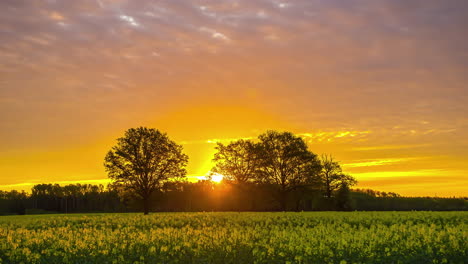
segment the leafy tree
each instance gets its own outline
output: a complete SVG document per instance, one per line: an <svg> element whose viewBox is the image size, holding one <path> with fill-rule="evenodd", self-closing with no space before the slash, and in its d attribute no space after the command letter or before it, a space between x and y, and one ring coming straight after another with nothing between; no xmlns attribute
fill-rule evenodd
<svg viewBox="0 0 468 264"><path fill-rule="evenodd" d="M133 194L142 199L144 211L144 214L148 214L151 206L150 201L150 197L152 193L162 188L165 182L175 179L180 179L186 176L186 172L185 168L188 160L188 156L182 153L182 147L169 139L167 135L159 130L143 127L133 128L126 131L124 137L117 139L117 143L106 155L104 164L110 178L117 184L128 190Z"/></svg>
<svg viewBox="0 0 468 264"><path fill-rule="evenodd" d="M215 148L217 151L214 156L215 166L211 169L212 173L218 173L224 176L224 183L229 185L231 203L238 205L232 207L242 208L245 210L252 210L255 206L256 202L252 194L254 191L257 180L255 176L256 168L257 155L256 151L257 145L250 140L245 140L241 139L225 145L219 142Z"/></svg>
<svg viewBox="0 0 468 264"><path fill-rule="evenodd" d="M221 174L228 180L232 181L237 184L242 184L254 180L256 154L255 151L255 144L249 140L241 140L243 139L229 143L227 146L219 142L215 148L217 151L214 156L215 167L213 167L212 172Z"/></svg>
<svg viewBox="0 0 468 264"><path fill-rule="evenodd" d="M341 184L345 183L348 187L355 185L357 182L355 178L349 175L343 173L342 169L338 162L334 160L331 155L322 155L321 160L322 169L320 174L323 185L324 190L327 198L331 198L333 192L339 188Z"/></svg>
<svg viewBox="0 0 468 264"><path fill-rule="evenodd" d="M319 181L319 173L321 169L321 165L317 155L308 150L306 142L301 138L289 132L268 131L259 136L259 146L256 153L259 155L257 173L258 176L263 182L279 186L278 199L282 210L286 210L287 198L288 194L299 187L310 186L315 186Z"/></svg>

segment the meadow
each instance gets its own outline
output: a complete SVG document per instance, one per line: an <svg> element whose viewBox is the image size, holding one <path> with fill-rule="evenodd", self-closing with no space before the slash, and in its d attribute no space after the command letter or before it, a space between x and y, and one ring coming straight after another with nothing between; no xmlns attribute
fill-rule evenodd
<svg viewBox="0 0 468 264"><path fill-rule="evenodd" d="M0 217L0 263L341 263L468 263L467 228L468 212L322 212L234 213L208 213L154 213L147 216L140 214L87 214L8 216Z"/></svg>

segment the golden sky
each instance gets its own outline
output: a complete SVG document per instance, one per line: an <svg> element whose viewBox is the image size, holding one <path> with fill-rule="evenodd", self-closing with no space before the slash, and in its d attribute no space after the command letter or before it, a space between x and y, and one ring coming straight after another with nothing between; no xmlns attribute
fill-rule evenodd
<svg viewBox="0 0 468 264"><path fill-rule="evenodd" d="M106 175L102 164L105 154L127 128L139 126L153 127L165 132L174 140L182 144L190 159L188 171L190 177L201 176L210 171L215 142L255 137L269 129L292 131L304 137L315 154L330 153L343 163L344 170L359 179L358 187L395 192L406 195L468 196L468 33L468 3L464 0L442 1L367 0L339 1L300 0L290 1L262 0L217 1L213 0L143 1L105 0L61 1L7 1L0 1L0 189L27 189L38 183L105 182Z"/></svg>

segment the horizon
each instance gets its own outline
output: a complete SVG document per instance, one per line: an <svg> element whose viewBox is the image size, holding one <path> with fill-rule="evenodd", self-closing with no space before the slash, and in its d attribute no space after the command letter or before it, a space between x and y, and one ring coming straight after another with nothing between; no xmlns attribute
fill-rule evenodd
<svg viewBox="0 0 468 264"><path fill-rule="evenodd" d="M271 0L207 1L161 1L90 0L68 2L43 0L32 3L0 1L0 153L0 190L26 190L39 183L88 183L109 181L103 165L105 155L127 129L139 126L155 128L168 134L169 138L182 145L189 159L187 176L197 179L206 175L212 168L216 142L228 143L233 140L254 138L267 130L290 131L304 138L313 154L332 154L347 172L358 180L356 188L398 193L403 196L468 197L468 67L467 2L462 0L449 2L388 0L378 1L364 0L347 2L310 0L284 1Z"/></svg>
<svg viewBox="0 0 468 264"><path fill-rule="evenodd" d="M100 180L89 180L76 182L72 181L59 181L55 182L33 183L25 183L8 186L5 188L0 187L0 191L13 191L26 192L27 194L31 194L31 189L34 185L41 184L57 184L62 187L67 185L78 184L103 185L106 190L108 185L112 181L109 179L102 179ZM382 193L392 194L396 194L403 198L445 198L450 199L454 198L459 199L467 199L468 196L459 196L453 195L449 196L427 195L402 195L399 193L392 192L391 190L382 190L367 188L361 188L357 187L350 188L350 190L355 192L368 190L372 191L376 191ZM196 183L202 181L211 181L205 177L207 176L187 176L188 182L192 183ZM212 180L213 183L217 185L220 184L226 184L220 180ZM28 186L28 189L23 188L24 186Z"/></svg>

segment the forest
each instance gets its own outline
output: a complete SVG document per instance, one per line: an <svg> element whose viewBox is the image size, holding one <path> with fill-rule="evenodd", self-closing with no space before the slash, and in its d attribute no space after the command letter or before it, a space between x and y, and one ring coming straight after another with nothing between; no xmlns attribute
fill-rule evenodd
<svg viewBox="0 0 468 264"><path fill-rule="evenodd" d="M55 184L38 184L33 187L31 193L12 191L0 191L0 215L26 214L67 213L116 212L132 212L141 211L142 204L137 200L122 194L111 185L104 187L103 185L73 184L62 186ZM279 211L280 207L274 199L270 199L272 186L253 187L247 190L241 189L229 183L224 182L218 183L205 180L193 183L189 182L182 182L166 185L162 191L157 192L152 195L152 212L172 212L176 211L185 212L220 211ZM299 191L289 197L287 211L321 211L340 210L349 211L353 210L364 211L409 211L413 210L436 211L468 211L468 198L403 197L397 194L382 192L365 189L353 189L341 196L336 196L329 199L319 193Z"/></svg>

